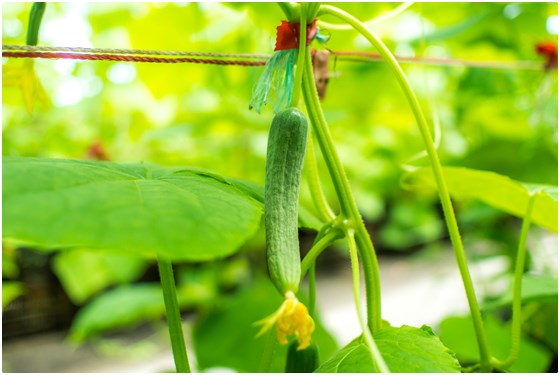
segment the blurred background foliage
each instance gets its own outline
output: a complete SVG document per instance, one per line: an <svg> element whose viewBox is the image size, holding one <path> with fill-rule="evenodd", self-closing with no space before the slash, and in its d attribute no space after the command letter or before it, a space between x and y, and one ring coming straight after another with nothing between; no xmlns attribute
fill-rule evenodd
<svg viewBox="0 0 560 375"><path fill-rule="evenodd" d="M110 160L121 162L147 161L167 166L191 165L212 170L224 175L263 183L268 127L274 114L269 107L260 115L248 109L252 89L263 68L190 64L160 64L58 60L3 59L2 155L87 159L90 148L100 146ZM397 16L375 25L373 29L397 55L512 63L510 68L434 65L415 62L402 64L432 123L438 123L442 134L439 152L443 164L497 172L523 182L558 185L558 118L557 71L544 69L545 59L534 51L538 42L557 42L558 10L557 3L518 3L416 3ZM403 183L404 167L423 147L412 112L388 67L381 62L339 60L331 56L329 82L323 108L359 207L373 233L373 239L379 252L407 252L444 239L447 235L435 194L407 189ZM283 16L275 3L75 3L48 3L39 35L39 44L49 46L151 49L208 52L272 54L276 27ZM82 305L108 286L137 280L146 270L146 262L78 249L57 255L51 266L74 304ZM456 202L460 224L471 257L512 253L518 240L519 220L477 201ZM31 3L2 3L2 44L24 44ZM325 30L331 40L313 47L335 51L373 51L366 41L353 31ZM337 5L365 21L397 7L398 3L346 3ZM14 248L3 247L3 278L18 279ZM186 304L207 304L215 294L216 280L210 289ZM239 280L250 272L244 262L229 267ZM262 233L246 247L263 249L264 240ZM312 210L309 192L303 188L302 204ZM7 286L16 297L23 289L16 281ZM328 198L334 205L335 195L331 185L324 183ZM532 61L543 69L525 69L521 61ZM329 181L324 164L319 165L323 181ZM428 164L424 157L412 163L420 167ZM76 282L76 270L81 270L80 281ZM85 338L90 332L79 332Z"/></svg>
<svg viewBox="0 0 560 375"><path fill-rule="evenodd" d="M91 146L99 142L112 161L148 161L166 165L194 165L262 183L267 132L272 115L270 108L260 115L248 110L252 88L263 67L228 67L192 64L146 64L36 60L33 68L46 93L44 100L28 85L4 81L3 110L3 155L85 158ZM439 150L444 164L494 171L524 182L557 184L557 73L543 70L482 68L404 63L405 70L432 120L440 124L443 135ZM379 224L378 247L394 250L428 242L446 235L432 200L415 199L417 194L401 189L402 164L423 149L414 119L396 82L384 63L338 61L331 57L331 77L323 107L355 193L360 210L368 221ZM275 27L282 15L274 3L136 3L74 4L52 3L47 8L38 39L42 45L270 54L274 41ZM557 5L553 3L416 3L400 15L376 25L375 30L395 53L406 56L453 58L481 61L545 61L534 52L537 43L557 40ZM4 3L3 44L24 44L29 4ZM314 46L319 49L371 51L366 41L352 31L324 30L332 36L326 44ZM348 3L343 8L365 21L397 7L394 3ZM9 73L30 61L3 59L3 69ZM466 218L491 219L492 213L474 207ZM30 113L23 104L27 100L34 105ZM330 198L335 198L330 185L325 186ZM308 192L303 192L304 203L309 203Z"/></svg>

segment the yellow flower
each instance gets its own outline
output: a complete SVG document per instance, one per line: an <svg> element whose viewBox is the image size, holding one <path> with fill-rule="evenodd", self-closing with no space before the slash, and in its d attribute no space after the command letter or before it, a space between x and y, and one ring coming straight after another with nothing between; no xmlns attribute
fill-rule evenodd
<svg viewBox="0 0 560 375"><path fill-rule="evenodd" d="M284 345L288 343L288 337L293 334L299 342L298 350L302 350L308 347L310 343L312 334L314 330L314 323L305 305L298 300L293 292L288 291L282 304L279 309L269 316L255 323L263 326L257 335L257 337L269 330L276 323L277 338L280 344Z"/></svg>
<svg viewBox="0 0 560 375"><path fill-rule="evenodd" d="M21 89L26 110L31 114L33 110L36 101L38 101L45 107L49 101L48 97L34 69L34 61L30 59L24 61L21 65L7 64L2 67L2 84L4 87L15 86Z"/></svg>

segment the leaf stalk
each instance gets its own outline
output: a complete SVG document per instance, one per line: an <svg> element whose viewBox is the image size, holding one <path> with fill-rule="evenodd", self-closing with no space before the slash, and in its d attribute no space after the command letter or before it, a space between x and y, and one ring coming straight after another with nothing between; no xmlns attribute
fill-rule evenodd
<svg viewBox="0 0 560 375"><path fill-rule="evenodd" d="M171 262L158 257L158 266L163 293L165 308L168 322L168 326L175 365L177 373L190 373L190 368L182 327L179 307L177 297L174 276Z"/></svg>

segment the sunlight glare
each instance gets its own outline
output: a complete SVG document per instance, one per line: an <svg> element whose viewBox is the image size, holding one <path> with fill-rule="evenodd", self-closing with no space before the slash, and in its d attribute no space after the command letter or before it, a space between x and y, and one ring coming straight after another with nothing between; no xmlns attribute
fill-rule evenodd
<svg viewBox="0 0 560 375"><path fill-rule="evenodd" d="M546 23L546 28L548 33L554 35L558 35L559 25L559 20L560 20L559 16L553 15L555 16L549 16Z"/></svg>
<svg viewBox="0 0 560 375"><path fill-rule="evenodd" d="M82 100L85 94L85 89L84 85L80 81L80 80L74 77L65 77L62 82L55 90L52 98L53 102L56 106L61 107L73 105L77 103Z"/></svg>
<svg viewBox="0 0 560 375"><path fill-rule="evenodd" d="M136 69L132 64L128 63L116 63L109 68L107 72L107 77L109 81L115 84L126 84L132 82L136 77Z"/></svg>

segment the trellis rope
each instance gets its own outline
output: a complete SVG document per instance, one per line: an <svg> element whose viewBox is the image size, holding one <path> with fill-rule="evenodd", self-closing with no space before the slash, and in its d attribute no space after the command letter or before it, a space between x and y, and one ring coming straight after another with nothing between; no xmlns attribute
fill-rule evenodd
<svg viewBox="0 0 560 375"><path fill-rule="evenodd" d="M24 45L2 45L2 51L9 51L42 52L62 52L79 53L102 54L138 55L172 56L190 56L213 57L236 58L258 59L267 60L271 55L246 54L240 53L224 53L202 52L172 51L133 49L121 49L99 48L69 47L34 46Z"/></svg>
<svg viewBox="0 0 560 375"><path fill-rule="evenodd" d="M193 63L219 65L257 66L265 65L267 61L249 61L233 60L211 59L202 59L190 57L180 57L174 58L128 55L106 54L87 54L59 52L9 52L2 52L2 57L27 58L63 59L88 60L118 61L123 62L138 62L161 63Z"/></svg>
<svg viewBox="0 0 560 375"><path fill-rule="evenodd" d="M416 63L430 65L461 66L465 66L479 68L510 69L543 70L543 64L538 61L524 61L504 62L482 61L475 61L450 58L416 57L411 57L395 56L399 62L406 63ZM381 55L377 53L364 52L360 51L335 51L332 53L336 56L348 56L347 61L359 61L366 62L369 60L377 61L382 59Z"/></svg>
<svg viewBox="0 0 560 375"><path fill-rule="evenodd" d="M271 55L259 54L227 53L172 51L131 49L87 48L77 47L61 47L14 45L2 45L2 57L23 58L64 59L108 61L156 63L193 63L219 65L258 66L264 66ZM498 69L543 70L543 63L539 61L522 61L508 62L476 61L448 58L410 57L396 56L399 61L405 63L416 63L429 65L464 66L477 68ZM357 51L330 51L340 61L364 62L381 61L381 56L376 53ZM200 57L213 57L211 58L198 58Z"/></svg>

